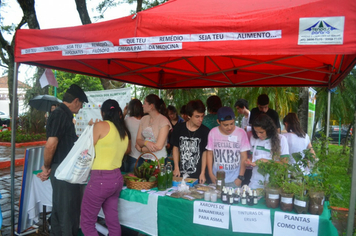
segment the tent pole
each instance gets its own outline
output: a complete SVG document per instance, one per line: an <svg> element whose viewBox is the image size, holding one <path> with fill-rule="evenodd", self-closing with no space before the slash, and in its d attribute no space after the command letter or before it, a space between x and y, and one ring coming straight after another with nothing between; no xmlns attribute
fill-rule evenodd
<svg viewBox="0 0 356 236"><path fill-rule="evenodd" d="M17 95L18 75L18 69L19 65L15 62L14 67L13 89L12 112L11 110L12 115L11 116L12 120L11 125L11 235L14 235L15 229L15 217L14 212L15 214L14 203L14 188L15 168L15 144L16 132L17 102L16 103Z"/></svg>
<svg viewBox="0 0 356 236"><path fill-rule="evenodd" d="M354 138L353 147L354 145L353 152L353 165L352 169L351 188L351 192L349 206L349 210L347 224L347 236L351 236L353 235L354 219L355 209L356 189L356 139L354 136ZM356 120L356 108L354 114ZM355 137L355 134L353 134L354 135Z"/></svg>
<svg viewBox="0 0 356 236"><path fill-rule="evenodd" d="M327 119L326 123L327 121L326 130L326 137L329 137L329 133L330 121L330 113L331 97L331 91L328 89L327 107Z"/></svg>

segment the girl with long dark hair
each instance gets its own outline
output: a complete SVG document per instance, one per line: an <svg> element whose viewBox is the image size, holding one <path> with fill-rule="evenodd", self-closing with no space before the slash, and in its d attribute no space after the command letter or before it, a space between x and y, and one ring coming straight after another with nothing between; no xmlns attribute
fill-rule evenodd
<svg viewBox="0 0 356 236"><path fill-rule="evenodd" d="M304 158L304 153L302 152L306 149L309 149L311 153L315 154L309 137L307 133L305 133L303 129L302 129L298 118L296 114L297 113L289 113L284 117L283 121L285 128L288 133L283 134L286 138L288 143L290 156L289 159L289 163L293 164L296 163L296 162L292 155L294 153L300 153ZM301 164L298 166L303 170L304 174L309 174L309 171L307 167L305 170Z"/></svg>
<svg viewBox="0 0 356 236"><path fill-rule="evenodd" d="M261 161L266 162L272 160L287 163L289 155L288 144L286 138L278 133L277 129L272 119L268 115L264 114L260 114L252 123L252 136L250 140L251 147L252 161L247 160L247 165L253 166L251 181L249 185L252 189L261 188L265 187L260 184L260 180L264 182L264 177L258 172L258 168L256 165L256 161Z"/></svg>
<svg viewBox="0 0 356 236"><path fill-rule="evenodd" d="M123 177L120 170L123 157L128 148L130 135L125 125L122 111L117 101L109 99L102 104L101 113L103 120L94 124L93 132L93 136L95 148L95 157L90 176L90 179L84 193L81 209L81 227L84 235L88 236L99 235L95 228L95 224L97 220L97 215L102 207L106 218L105 219L110 235L121 235L121 228L118 217L118 199L123 186Z"/></svg>

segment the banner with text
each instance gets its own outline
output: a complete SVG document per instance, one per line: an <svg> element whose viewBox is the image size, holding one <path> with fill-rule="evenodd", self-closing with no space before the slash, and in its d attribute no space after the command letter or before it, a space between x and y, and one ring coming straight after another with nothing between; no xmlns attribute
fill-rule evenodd
<svg viewBox="0 0 356 236"><path fill-rule="evenodd" d="M299 235L308 236L317 236L318 234L319 220L319 216L315 215L299 214L292 214L281 212L275 211L273 236L286 236L284 235L292 236L301 236Z"/></svg>
<svg viewBox="0 0 356 236"><path fill-rule="evenodd" d="M255 209L235 206L231 206L231 212L232 228L233 232L255 233L256 234L271 234L272 232L271 225L270 210L262 209Z"/></svg>
<svg viewBox="0 0 356 236"><path fill-rule="evenodd" d="M83 107L75 117L76 121L75 127L77 135L80 135L84 130L91 118L94 122L97 119L102 120L100 110L102 103L108 99L116 100L119 104L121 109L124 110L126 104L130 102L131 98L131 88L123 88L121 89L104 90L98 91L90 91L85 93L88 99L88 103L83 103Z"/></svg>
<svg viewBox="0 0 356 236"><path fill-rule="evenodd" d="M230 222L229 213L229 205L208 202L196 201L194 203L194 210L193 223L219 228L228 229L229 227L229 220Z"/></svg>

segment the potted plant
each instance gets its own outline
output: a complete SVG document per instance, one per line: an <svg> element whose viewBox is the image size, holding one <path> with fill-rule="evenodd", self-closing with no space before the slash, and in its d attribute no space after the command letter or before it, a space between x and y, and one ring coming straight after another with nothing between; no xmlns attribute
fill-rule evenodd
<svg viewBox="0 0 356 236"><path fill-rule="evenodd" d="M279 206L280 198L280 193L281 189L280 188L284 178L287 166L288 165L284 164L272 160L264 162L262 161L257 161L258 171L260 173L264 176L265 182L263 183L265 187L265 195L266 203L267 207L272 208L276 208Z"/></svg>
<svg viewBox="0 0 356 236"><path fill-rule="evenodd" d="M282 189L281 194L281 199L280 206L282 211L292 211L293 209L293 203L294 193L297 192L298 192L298 187L297 183L290 181L290 179L286 179L282 184L281 189Z"/></svg>

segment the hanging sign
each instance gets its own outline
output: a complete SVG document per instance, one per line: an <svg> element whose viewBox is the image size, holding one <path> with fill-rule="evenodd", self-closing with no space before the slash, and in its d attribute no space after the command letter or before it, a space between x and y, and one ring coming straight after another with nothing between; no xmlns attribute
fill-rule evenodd
<svg viewBox="0 0 356 236"><path fill-rule="evenodd" d="M231 206L231 212L232 228L233 232L255 233L256 234L271 234L272 232L271 225L270 210L262 209L257 209L242 207L235 206Z"/></svg>
<svg viewBox="0 0 356 236"><path fill-rule="evenodd" d="M275 211L274 226L273 236L286 236L284 235L292 236L301 236L299 235L308 236L317 236L318 234L319 220L319 216L315 215L301 214L292 214L280 212Z"/></svg>
<svg viewBox="0 0 356 236"><path fill-rule="evenodd" d="M194 210L193 223L219 228L228 229L229 227L229 220L230 222L229 214L229 210L230 206L228 205L216 203L198 201L194 201Z"/></svg>
<svg viewBox="0 0 356 236"><path fill-rule="evenodd" d="M51 52L67 50L80 50L88 48L107 47L112 47L113 43L109 41L103 41L99 42L79 43L70 44L56 45L52 45L43 47L39 47L26 49L22 49L21 52L22 55L27 54L40 53L47 52Z"/></svg>
<svg viewBox="0 0 356 236"><path fill-rule="evenodd" d="M345 16L339 17L322 17L300 18L299 21L299 28L298 45L323 45L330 44L328 45L337 44L343 44L344 30Z"/></svg>

